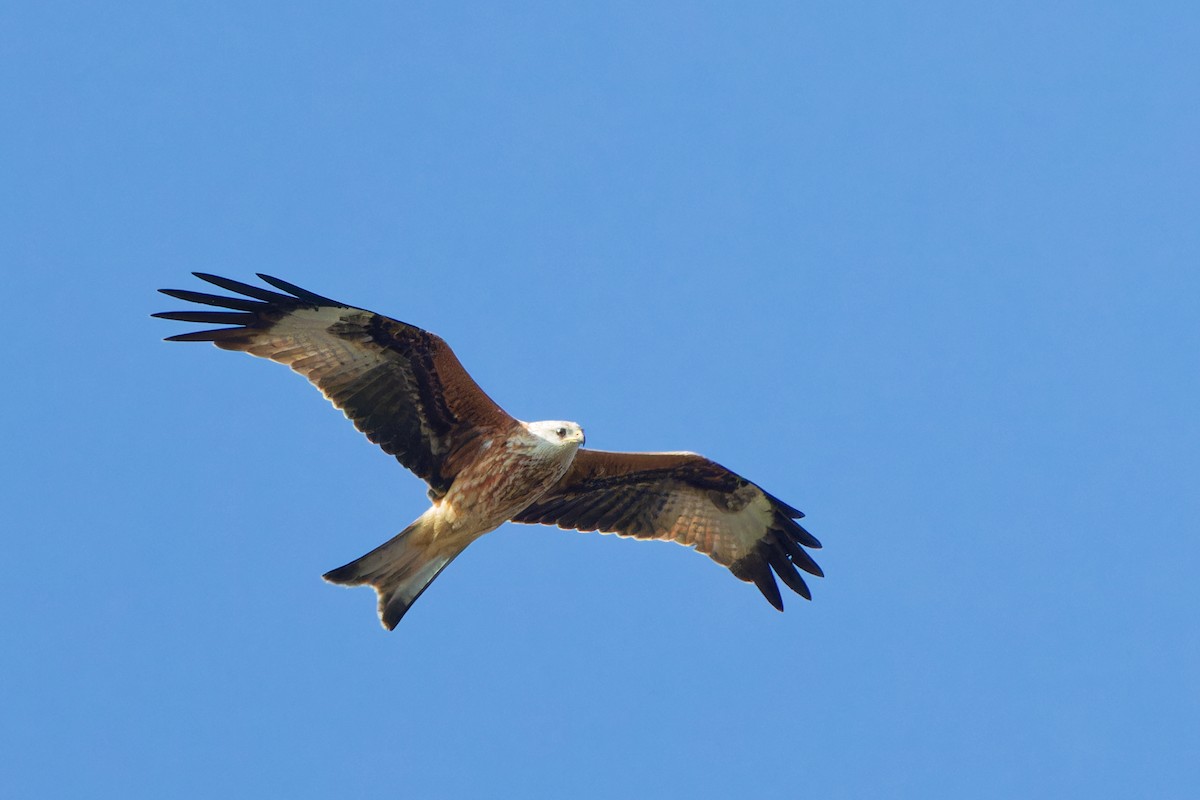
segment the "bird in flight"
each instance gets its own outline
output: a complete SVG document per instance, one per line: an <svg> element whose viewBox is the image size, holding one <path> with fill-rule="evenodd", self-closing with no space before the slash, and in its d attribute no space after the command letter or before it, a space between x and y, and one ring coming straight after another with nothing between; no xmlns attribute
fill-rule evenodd
<svg viewBox="0 0 1200 800"><path fill-rule="evenodd" d="M432 505L398 535L365 555L322 576L331 583L375 588L380 622L391 631L430 583L472 542L508 521L677 542L709 556L744 581L753 583L780 612L784 606L773 573L800 596L812 599L800 571L821 577L823 573L804 548L821 548L820 542L796 522L803 514L739 475L702 456L688 452L609 452L584 448L584 431L573 421L522 422L507 414L475 383L443 339L413 325L326 298L269 275L258 276L278 292L205 273L194 273L199 279L241 296L226 296L186 290L160 289L173 298L226 311L190 310L154 314L163 319L227 326L169 336L166 341L206 342L285 364L308 379L372 441L427 483Z"/></svg>

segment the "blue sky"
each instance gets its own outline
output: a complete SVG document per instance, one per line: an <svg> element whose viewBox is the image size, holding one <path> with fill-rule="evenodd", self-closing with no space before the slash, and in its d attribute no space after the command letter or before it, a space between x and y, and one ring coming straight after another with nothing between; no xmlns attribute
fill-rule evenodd
<svg viewBox="0 0 1200 800"><path fill-rule="evenodd" d="M408 796L413 797L1193 797L1200 782L1200 490L1200 89L1200 12L1186 3L846 3L218 4L37 2L3 11L0 230L9 341L2 358L6 569L0 662L0 795L18 797ZM156 288L200 288L192 269L247 279L259 270L442 334L480 383L516 417L577 419L599 449L696 449L806 511L828 576L778 614L750 586L681 547L510 525L476 543L443 574L391 635L376 623L371 592L327 586L318 577L397 533L425 507L424 485L360 436L302 380L276 365L204 346L160 342L187 327L148 317L177 305Z"/></svg>

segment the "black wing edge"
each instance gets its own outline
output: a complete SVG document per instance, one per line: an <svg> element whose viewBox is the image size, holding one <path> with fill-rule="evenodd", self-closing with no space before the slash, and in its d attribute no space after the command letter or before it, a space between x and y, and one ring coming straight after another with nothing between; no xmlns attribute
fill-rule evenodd
<svg viewBox="0 0 1200 800"><path fill-rule="evenodd" d="M187 290L159 289L163 294L192 303L228 309L233 311L214 311L192 310L154 313L153 317L177 321L236 326L167 336L164 341L221 341L248 328L261 327L264 323L277 321L282 314L300 308L338 307L345 308L345 304L319 295L272 276L258 273L259 279L289 294L284 294L208 273L192 272L194 276L221 288L245 296L231 297Z"/></svg>
<svg viewBox="0 0 1200 800"><path fill-rule="evenodd" d="M733 563L730 568L734 575L744 581L753 582L771 605L781 612L784 608L781 595L775 578L775 574L792 590L807 600L812 600L811 593L800 572L806 572L817 577L824 577L824 572L802 547L821 548L821 543L795 520L805 515L764 491L775 510L774 524L756 545L753 552Z"/></svg>

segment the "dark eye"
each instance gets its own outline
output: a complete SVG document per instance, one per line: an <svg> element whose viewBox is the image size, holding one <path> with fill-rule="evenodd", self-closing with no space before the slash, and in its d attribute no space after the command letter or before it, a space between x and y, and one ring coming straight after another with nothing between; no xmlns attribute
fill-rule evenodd
<svg viewBox="0 0 1200 800"><path fill-rule="evenodd" d="M560 438L565 438L567 431L565 427L560 427L555 430L557 436Z"/></svg>

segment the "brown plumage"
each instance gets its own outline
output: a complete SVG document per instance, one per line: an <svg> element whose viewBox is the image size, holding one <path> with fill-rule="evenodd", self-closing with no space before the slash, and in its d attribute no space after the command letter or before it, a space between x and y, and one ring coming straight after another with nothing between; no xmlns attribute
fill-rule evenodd
<svg viewBox="0 0 1200 800"><path fill-rule="evenodd" d="M270 276L259 276L281 293L199 272L196 277L244 297L230 297L183 290L160 290L174 298L230 311L195 310L154 314L165 319L232 326L171 336L168 341L205 341L282 363L305 376L369 438L428 483L432 506L404 531L374 551L325 575L328 581L350 585L369 584L378 592L380 620L390 630L437 575L472 541L507 521L553 524L563 528L673 541L695 548L731 570L738 579L754 583L773 606L784 608L772 571L797 593L811 597L799 570L820 576L821 570L803 548L820 548L820 543L795 521L804 515L723 466L694 453L619 453L582 449L583 433L576 423L555 421L524 423L508 415L478 387L442 338L409 324L331 300Z"/></svg>
<svg viewBox="0 0 1200 800"><path fill-rule="evenodd" d="M624 453L581 449L563 478L512 520L516 522L553 524L566 529L612 533L633 538L667 540L690 546L732 570L742 580L754 582L772 605L782 611L783 604L769 567L773 567L789 587L806 598L812 597L796 567L815 576L824 574L800 545L820 549L820 542L795 521L804 515L718 463L693 453Z"/></svg>

